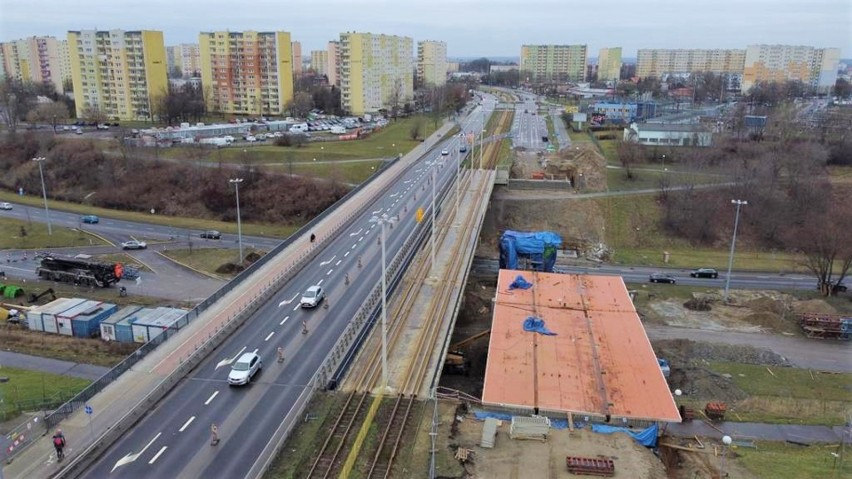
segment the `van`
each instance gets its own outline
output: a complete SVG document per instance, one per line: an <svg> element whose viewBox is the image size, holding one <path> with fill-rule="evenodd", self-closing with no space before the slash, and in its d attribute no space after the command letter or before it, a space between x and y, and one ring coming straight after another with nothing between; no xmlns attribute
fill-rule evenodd
<svg viewBox="0 0 852 479"><path fill-rule="evenodd" d="M307 132L309 127L308 128L308 124L303 122L304 123L297 123L290 127L289 131L295 133L300 133Z"/></svg>
<svg viewBox="0 0 852 479"><path fill-rule="evenodd" d="M333 134L345 134L346 132L346 128L342 126L335 126L331 127L330 132Z"/></svg>

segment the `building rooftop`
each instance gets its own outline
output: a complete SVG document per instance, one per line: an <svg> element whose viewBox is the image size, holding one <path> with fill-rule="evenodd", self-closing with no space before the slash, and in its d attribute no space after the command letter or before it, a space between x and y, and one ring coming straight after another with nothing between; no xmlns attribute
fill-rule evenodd
<svg viewBox="0 0 852 479"><path fill-rule="evenodd" d="M709 128L699 123L690 123L686 124L680 123L659 123L650 122L646 123L635 124L637 131L682 132L696 132L709 131ZM630 128L634 128L632 124Z"/></svg>
<svg viewBox="0 0 852 479"><path fill-rule="evenodd" d="M613 276L572 275L509 270L500 270L482 400L484 404L523 409L538 409L540 413L553 412L672 422L680 422L678 410L644 329L621 278ZM544 326L556 335L546 335L524 331L523 323L530 315L544 319ZM508 290L510 285L519 274L533 284L533 288Z"/></svg>

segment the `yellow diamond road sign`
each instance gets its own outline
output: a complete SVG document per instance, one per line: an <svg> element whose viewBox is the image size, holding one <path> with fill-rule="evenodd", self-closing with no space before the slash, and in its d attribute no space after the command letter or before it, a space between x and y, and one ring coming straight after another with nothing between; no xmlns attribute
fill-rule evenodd
<svg viewBox="0 0 852 479"><path fill-rule="evenodd" d="M423 208L418 208L416 212L416 221L419 223L421 223L424 217L424 212Z"/></svg>

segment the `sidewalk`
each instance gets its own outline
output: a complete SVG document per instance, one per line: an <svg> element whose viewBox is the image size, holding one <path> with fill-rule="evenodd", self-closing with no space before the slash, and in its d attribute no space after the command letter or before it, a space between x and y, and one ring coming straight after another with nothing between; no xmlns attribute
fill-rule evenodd
<svg viewBox="0 0 852 479"><path fill-rule="evenodd" d="M48 358L7 351L0 351L0 366L7 367L40 371L59 375L70 376L95 381L105 374L109 369L107 367ZM0 369L0 376L2 376L2 369Z"/></svg>
<svg viewBox="0 0 852 479"><path fill-rule="evenodd" d="M140 401L159 388L172 372L178 369L196 349L251 303L261 290L271 284L292 266L300 261L324 240L334 235L339 227L371 201L403 171L434 145L454 126L448 122L381 175L321 221L313 231L319 241L312 245L305 237L295 241L241 285L220 298L216 306L201 313L197 319L185 327L174 337L152 352L88 402L94 411L90 418L80 408L60 425L69 443L66 453L70 460L108 430L120 431L119 421L132 412ZM28 478L47 478L58 471L49 435L42 437L3 467L3 479Z"/></svg>
<svg viewBox="0 0 852 479"><path fill-rule="evenodd" d="M714 425L734 439L755 439L780 442L789 441L806 444L827 443L840 443L840 438L836 429L828 426L754 423L724 422ZM664 433L678 437L691 437L695 435L702 437L711 437L718 440L724 435L700 419L684 423L670 423L664 428Z"/></svg>

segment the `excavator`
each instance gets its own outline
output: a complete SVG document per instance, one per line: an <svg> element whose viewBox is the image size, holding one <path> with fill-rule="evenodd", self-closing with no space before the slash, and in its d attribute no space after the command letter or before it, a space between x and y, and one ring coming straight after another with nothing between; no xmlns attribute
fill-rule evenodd
<svg viewBox="0 0 852 479"><path fill-rule="evenodd" d="M470 363L462 349L477 340L490 334L490 329L488 329L455 343L450 345L446 356L443 369L446 374L461 374L466 375L469 373Z"/></svg>

